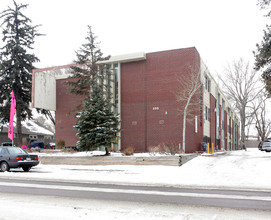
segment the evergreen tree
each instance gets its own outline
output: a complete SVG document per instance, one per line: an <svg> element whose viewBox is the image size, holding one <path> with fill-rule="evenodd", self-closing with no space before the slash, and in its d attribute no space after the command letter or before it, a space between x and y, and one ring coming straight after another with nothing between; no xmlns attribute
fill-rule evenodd
<svg viewBox="0 0 271 220"><path fill-rule="evenodd" d="M268 24L266 30L264 30L264 34L263 39L260 45L258 44L256 45L257 49L256 53L255 51L253 52L255 57L255 69L258 70L262 70L262 77L264 81L266 86L266 90L268 91L269 95L271 95L271 26L269 25ZM270 7L271 0L258 0L258 4L261 8L262 9L268 10L268 12L265 16L271 18L271 12L268 8Z"/></svg>
<svg viewBox="0 0 271 220"><path fill-rule="evenodd" d="M264 36L260 46L258 43L257 46L257 50L258 51L254 52L255 58L255 69L258 70L262 69L263 70L262 75L262 77L265 83L267 91L271 96L271 26L267 26L267 30L264 31Z"/></svg>
<svg viewBox="0 0 271 220"><path fill-rule="evenodd" d="M77 95L83 95L87 96L91 87L97 82L98 78L102 81L105 74L110 74L108 68L106 68L106 65L102 65L98 66L97 62L109 59L109 56L104 58L99 46L99 42L97 42L97 38L92 31L91 26L88 26L88 31L86 39L87 43L83 44L81 48L76 53L77 60L74 61L76 65L70 67L72 71L72 75L68 78L75 79L66 83L71 86L70 92Z"/></svg>
<svg viewBox="0 0 271 220"><path fill-rule="evenodd" d="M112 105L109 105L107 100L105 99L102 87L98 84L94 84L91 90L90 95L84 102L84 109L78 113L78 121L74 127L79 131L77 135L79 138L78 146L80 150L87 151L94 150L99 147L104 146L106 150L106 156L108 152L107 148L113 143L119 131L118 124L119 126L119 119L117 115L115 115L112 109Z"/></svg>
<svg viewBox="0 0 271 220"><path fill-rule="evenodd" d="M1 105L0 110L1 115L8 122L11 94L12 89L14 92L17 104L16 106L17 128L17 144L21 146L22 138L21 121L27 118L31 118L32 114L29 105L31 101L31 85L33 64L40 60L33 54L29 52L33 49L33 46L35 37L41 35L37 31L37 26L31 26L31 20L22 13L23 8L24 10L29 5L18 4L13 0L14 5L14 9L9 7L8 9L0 13L0 19L2 20L1 27L3 27L3 39L4 45L2 42L3 47L0 48L0 89L1 87L0 100Z"/></svg>
<svg viewBox="0 0 271 220"><path fill-rule="evenodd" d="M99 42L97 42L97 38L92 31L91 26L88 26L88 33L86 38L86 42L76 53L77 60L75 62L75 66L70 67L72 70L72 74L69 78L70 80L66 83L71 87L70 92L74 94L86 97L83 103L83 107L78 105L82 110L77 114L78 120L75 127L78 131L78 135L79 139L78 146L80 150L85 150L85 151L97 149L99 147L104 146L106 150L106 154L109 154L107 149L115 139L119 131L118 127L119 123L119 118L113 111L113 105L111 102L111 89L109 81L111 80L111 72L108 65L100 64L101 61L109 59L109 56L104 58L99 46Z"/></svg>

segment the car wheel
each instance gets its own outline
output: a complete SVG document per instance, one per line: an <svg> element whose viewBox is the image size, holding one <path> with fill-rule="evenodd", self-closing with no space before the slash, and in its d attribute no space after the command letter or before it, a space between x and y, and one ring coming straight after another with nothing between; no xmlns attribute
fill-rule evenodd
<svg viewBox="0 0 271 220"><path fill-rule="evenodd" d="M30 167L22 167L22 169L26 172L27 172L32 168Z"/></svg>
<svg viewBox="0 0 271 220"><path fill-rule="evenodd" d="M0 166L0 169L2 172L9 171L9 169L10 169L8 164L6 162L2 162Z"/></svg>

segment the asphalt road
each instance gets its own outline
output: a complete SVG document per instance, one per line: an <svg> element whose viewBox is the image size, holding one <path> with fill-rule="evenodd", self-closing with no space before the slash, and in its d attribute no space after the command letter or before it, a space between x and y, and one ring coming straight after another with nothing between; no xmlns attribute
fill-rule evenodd
<svg viewBox="0 0 271 220"><path fill-rule="evenodd" d="M64 182L50 181L27 180L17 179L5 179L1 177L0 180L0 192L4 193L49 196L90 199L112 201L122 201L150 203L165 204L172 204L211 207L218 207L240 209L271 210L271 192L267 191L255 191L212 189L204 189L182 188L167 187L147 186L99 184L87 183Z"/></svg>

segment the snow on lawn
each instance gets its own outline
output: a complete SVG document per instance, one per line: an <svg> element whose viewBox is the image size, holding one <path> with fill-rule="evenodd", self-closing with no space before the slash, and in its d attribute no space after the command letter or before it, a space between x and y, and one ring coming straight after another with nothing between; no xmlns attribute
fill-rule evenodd
<svg viewBox="0 0 271 220"><path fill-rule="evenodd" d="M58 180L64 181L66 180L90 182L103 182L118 183L162 185L172 185L189 187L192 186L202 187L229 188L264 189L271 190L271 172L269 172L271 165L271 153L262 152L257 149L249 149L246 151L232 151L225 154L205 155L199 156L180 167L175 166L156 166L124 165L89 166L61 165L39 165L27 173L17 169L12 172L5 172L0 176L24 178L30 179L32 178Z"/></svg>
<svg viewBox="0 0 271 220"><path fill-rule="evenodd" d="M64 157L87 157L104 155L105 153L105 151L95 151L81 152L77 152L71 153L67 151L68 152L59 151L61 150L57 150L51 151L53 150L46 151L46 150L39 153L38 152L39 156L45 156ZM171 154L167 153L136 153L132 156L139 157L145 157L162 156L168 156ZM110 156L116 157L120 157L124 156L124 154L119 152L110 152Z"/></svg>

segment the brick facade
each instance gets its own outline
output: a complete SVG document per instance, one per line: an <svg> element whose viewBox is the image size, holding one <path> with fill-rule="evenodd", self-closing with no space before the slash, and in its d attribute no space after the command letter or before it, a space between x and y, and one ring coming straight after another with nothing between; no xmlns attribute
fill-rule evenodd
<svg viewBox="0 0 271 220"><path fill-rule="evenodd" d="M210 106L211 112L210 110L211 114L211 126L210 130L212 131L210 131L211 137L210 135L211 141L211 143L213 143L215 148L216 144L216 122L217 124L216 119L216 110L215 112L216 104L216 100L214 96L210 93Z"/></svg>
<svg viewBox="0 0 271 220"><path fill-rule="evenodd" d="M225 138L225 150L229 150L228 147L228 126L227 121L228 123L227 115L227 111L224 111L224 115L225 119L224 118L225 123L224 124Z"/></svg>
<svg viewBox="0 0 271 220"><path fill-rule="evenodd" d="M178 77L179 75L190 77L187 67L190 66L201 68L201 58L195 47L189 48L150 53L146 54L145 59L128 61L122 62L121 60L114 64L118 65L120 77L120 93L121 133L121 148L134 147L136 152L144 152L148 151L149 147L156 146L160 144L173 144L177 145L182 144L183 114L184 105L176 101L176 92L179 88ZM209 107L210 117L207 122L210 123L207 139L216 146L218 142L221 149L221 141L216 141L217 124L221 133L221 113L222 109L220 104L219 111L216 111L216 102L217 90L208 91L208 103L204 103L203 94L205 88L201 88L192 100L200 103L194 107L192 118L188 118L186 125L186 153L189 153L201 150L200 144L203 140L204 128L204 104ZM78 139L76 135L76 131L73 127L77 121L74 116L78 106L82 104L83 97L71 94L67 86L64 82L69 80L64 76L56 79L56 143L60 140L64 140L67 146L76 146ZM225 149L229 151L227 142L228 132L228 116L225 111L225 122L224 126L225 136ZM234 140L234 121L232 127L232 143ZM217 122L217 114L219 114L219 122ZM50 67L45 70L50 72ZM35 70L33 74L39 71ZM55 66L52 70L56 70ZM39 70L44 71L45 69Z"/></svg>
<svg viewBox="0 0 271 220"><path fill-rule="evenodd" d="M56 110L57 108L55 115L56 127L56 131L55 135L56 143L61 140L64 140L66 146L76 146L78 139L76 135L77 132L73 127L77 121L75 117L76 108L81 105L83 99L84 98L77 95L71 94L68 87L65 83L66 79L58 79L60 80L56 80Z"/></svg>
<svg viewBox="0 0 271 220"><path fill-rule="evenodd" d="M177 78L179 74L186 74L185 68L190 65L199 65L199 55L195 48L167 51L147 54L146 61L126 63L121 65L121 102L122 135L122 148L132 146L138 151L147 151L149 146L156 146L163 143L173 143L177 144L182 143L182 114L177 110L183 108L176 101L176 91L178 87ZM200 150L199 142L202 142L202 127L198 121L198 133L195 133L195 123L187 123L186 134L186 152L194 152ZM197 114L200 115L199 109Z"/></svg>

